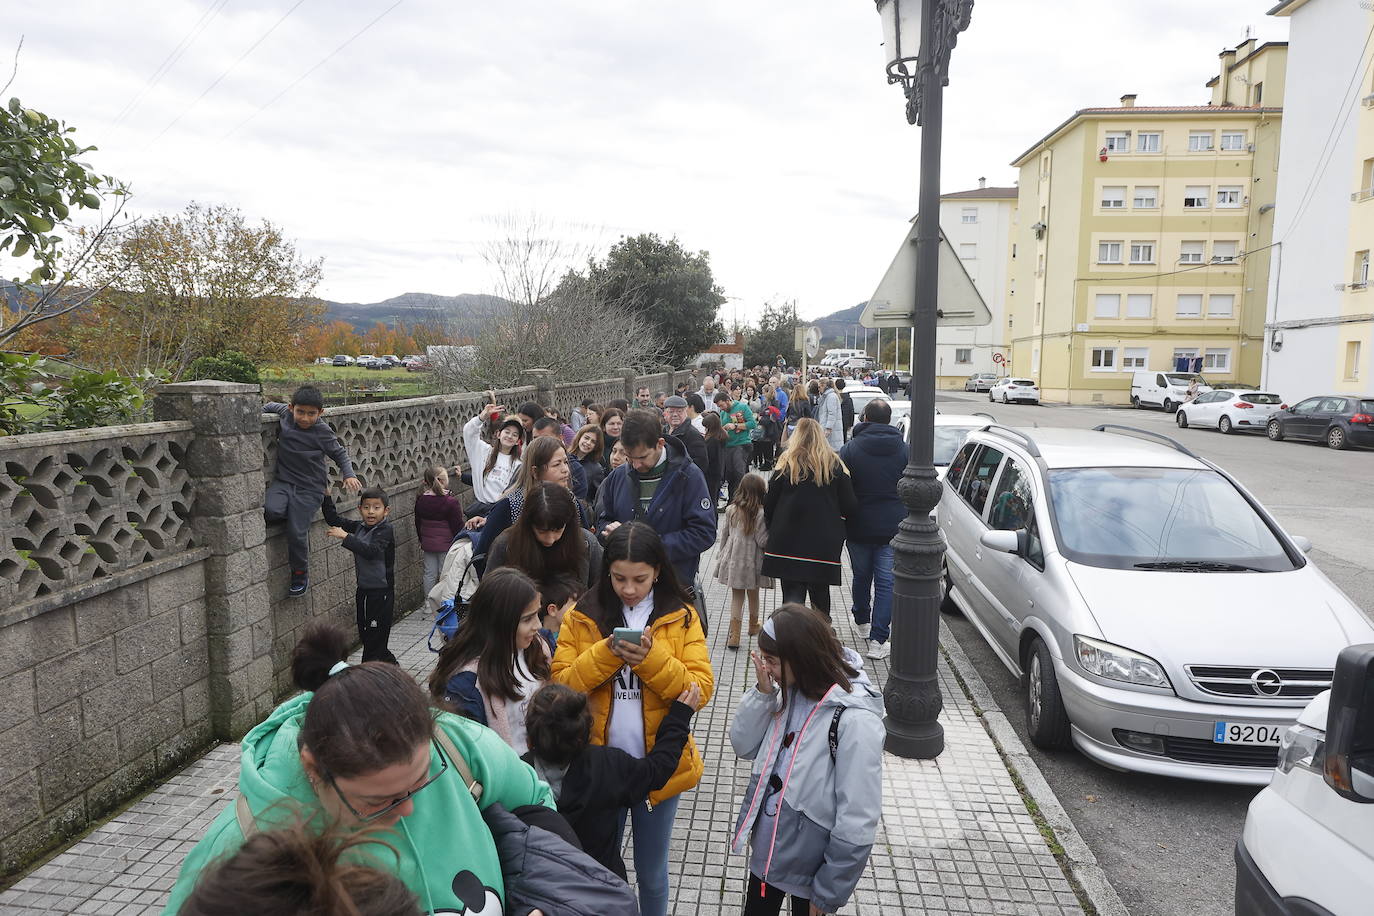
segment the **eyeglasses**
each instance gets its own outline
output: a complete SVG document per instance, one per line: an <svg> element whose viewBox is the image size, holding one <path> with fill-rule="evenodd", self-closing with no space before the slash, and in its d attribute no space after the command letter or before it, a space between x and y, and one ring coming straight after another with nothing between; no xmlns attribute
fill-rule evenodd
<svg viewBox="0 0 1374 916"><path fill-rule="evenodd" d="M394 799L377 811L364 815L355 808L339 788L332 775L322 770L321 775L334 791L347 809L360 823L367 823L377 820L405 803L418 793L441 778L450 765L438 742L431 741L432 749L438 754L441 764L439 771L419 786Z"/></svg>

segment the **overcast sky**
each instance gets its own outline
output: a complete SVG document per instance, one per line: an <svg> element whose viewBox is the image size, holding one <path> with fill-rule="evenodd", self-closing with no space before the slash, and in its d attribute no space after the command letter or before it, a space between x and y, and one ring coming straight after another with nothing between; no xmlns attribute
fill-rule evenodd
<svg viewBox="0 0 1374 916"><path fill-rule="evenodd" d="M66 0L5 4L3 83L14 43L26 40L10 94L78 128L78 140L100 146L89 161L133 185L132 209L143 213L181 210L190 200L228 204L281 226L307 256L326 258L322 296L340 301L375 301L407 291L453 294L494 289L479 250L502 215L536 213L579 242L606 248L623 234L655 232L707 252L727 296L723 319L751 317L766 300L795 300L806 317L862 302L871 294L907 229L916 201L919 130L904 123L901 91L884 83L879 21L872 0L573 0L534 3L450 0ZM1264 16L1272 0L1163 0L1117 4L1071 0L980 0L954 54L946 103L943 191L1014 182L1010 160L1078 108L1114 104L1122 93L1137 92L1140 104L1205 104L1220 50L1241 42L1249 25L1260 40L1286 40L1287 21Z"/></svg>

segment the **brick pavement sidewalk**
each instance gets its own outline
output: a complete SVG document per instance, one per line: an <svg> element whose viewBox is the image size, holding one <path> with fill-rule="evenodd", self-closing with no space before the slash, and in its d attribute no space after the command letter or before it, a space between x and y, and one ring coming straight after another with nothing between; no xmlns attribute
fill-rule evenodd
<svg viewBox="0 0 1374 916"><path fill-rule="evenodd" d="M885 756L883 816L870 864L845 914L1005 914L1046 916L1084 912L1067 877L1039 832L998 751L947 661L940 668L946 748L937 761L911 761ZM139 914L159 912L184 857L214 817L236 795L238 745L221 745L0 894L0 914ZM746 646L734 652L724 647L729 590L708 580L705 603L712 626L709 639L716 678L716 698L694 719L693 730L707 765L702 784L682 797L670 852L675 877L670 911L678 916L739 912L746 883L746 857L729 854L729 836L748 775L748 762L737 760L728 743L728 730L735 702L747 687L752 672ZM414 614L395 627L390 641L403 666L421 679L429 674L434 658L425 645L431 621ZM863 634L848 620L848 565L843 588L832 591L839 635L846 644L861 648ZM865 660L871 678L881 686L888 672L888 662ZM779 602L777 589L762 592L765 615ZM713 569L709 556L703 560L703 573Z"/></svg>

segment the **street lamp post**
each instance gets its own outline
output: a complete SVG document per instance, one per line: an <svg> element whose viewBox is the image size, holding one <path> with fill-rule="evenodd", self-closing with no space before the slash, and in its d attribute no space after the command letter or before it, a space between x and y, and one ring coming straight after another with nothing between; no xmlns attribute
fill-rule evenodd
<svg viewBox="0 0 1374 916"><path fill-rule="evenodd" d="M947 81L949 57L959 34L968 26L974 0L875 0L883 26L888 81L904 86L907 122L921 126L921 135L912 365L912 402L908 432L910 461L897 487L908 512L894 540L894 581L891 671L885 687L887 750L901 757L927 759L936 758L944 748L944 734L938 718L942 705L937 669L944 540L931 516L942 491L933 462L936 367L937 274L940 239L939 212L943 88Z"/></svg>

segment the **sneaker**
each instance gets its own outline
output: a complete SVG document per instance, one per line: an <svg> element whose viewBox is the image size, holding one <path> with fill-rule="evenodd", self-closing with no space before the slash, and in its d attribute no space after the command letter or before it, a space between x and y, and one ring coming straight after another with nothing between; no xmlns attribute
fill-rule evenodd
<svg viewBox="0 0 1374 916"><path fill-rule="evenodd" d="M891 646L889 642L874 642L870 641L872 644L866 656L872 660L881 660L886 659L890 656L891 650Z"/></svg>
<svg viewBox="0 0 1374 916"><path fill-rule="evenodd" d="M292 573L290 585L288 593L289 597L299 597L304 595L309 587L308 572L299 570Z"/></svg>

